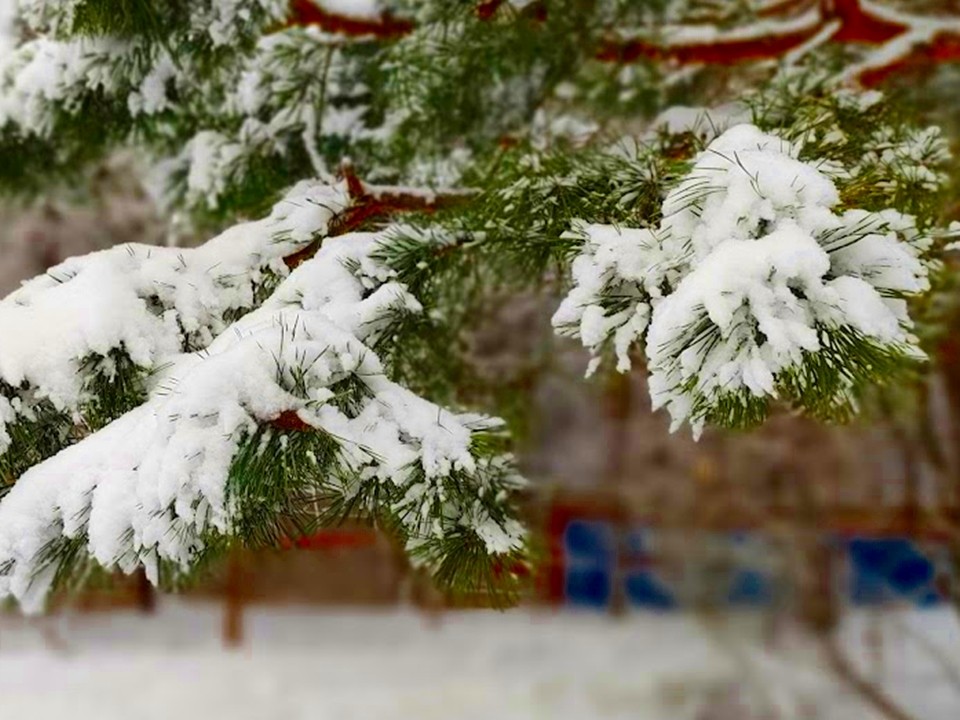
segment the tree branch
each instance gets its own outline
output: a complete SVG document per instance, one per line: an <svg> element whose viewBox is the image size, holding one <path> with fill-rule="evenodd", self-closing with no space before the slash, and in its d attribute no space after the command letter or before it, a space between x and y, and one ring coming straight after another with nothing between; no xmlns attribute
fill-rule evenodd
<svg viewBox="0 0 960 720"><path fill-rule="evenodd" d="M643 37L628 38L610 37L603 43L597 56L600 60L624 63L645 59L683 64L729 64L766 59L780 59L802 49L805 44L827 42L878 46L863 62L851 67L846 77L866 85L872 85L907 65L960 59L960 20L910 15L896 11L869 0L780 0L760 9L761 20L751 27L722 31L709 24L672 27L672 38L662 43Z"/></svg>
<svg viewBox="0 0 960 720"><path fill-rule="evenodd" d="M398 186L370 185L362 181L356 174L352 164L348 160L341 163L340 174L347 185L347 190L351 201L349 206L330 221L326 237L334 237L355 231L369 223L383 220L397 214L412 212L431 213L463 204L474 196L474 192L469 190L449 190L441 192ZM322 242L321 238L283 260L289 269L293 269L314 255Z"/></svg>
<svg viewBox="0 0 960 720"><path fill-rule="evenodd" d="M311 0L291 0L291 10L289 25L296 26L316 25L326 32L351 36L371 36L382 39L398 38L408 34L414 29L413 21L395 17L388 12L375 17L353 16L332 13Z"/></svg>
<svg viewBox="0 0 960 720"><path fill-rule="evenodd" d="M410 20L396 17L388 12L375 16L354 16L335 13L324 8L321 0L291 0L291 11L289 25L294 26L315 25L327 32L351 36L371 36L383 39L395 39L406 35L413 31L415 24ZM493 19L503 5L503 0L477 0L474 11L478 18L485 21ZM546 5L539 0L535 0L522 8L520 15L543 21L546 17Z"/></svg>

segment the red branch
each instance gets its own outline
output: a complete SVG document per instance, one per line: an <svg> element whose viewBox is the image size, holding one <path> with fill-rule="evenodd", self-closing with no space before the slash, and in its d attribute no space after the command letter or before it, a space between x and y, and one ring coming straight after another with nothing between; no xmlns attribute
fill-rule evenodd
<svg viewBox="0 0 960 720"><path fill-rule="evenodd" d="M352 202L349 208L331 223L330 235L340 235L354 230L374 218L380 218L403 212L421 212L430 213L462 204L474 195L469 191L451 191L446 193L420 192L400 187L367 185L356 176L353 166L345 162L341 167L341 173L347 184L348 192Z"/></svg>
<svg viewBox="0 0 960 720"><path fill-rule="evenodd" d="M960 61L960 34L948 32L935 34L930 41L912 47L909 52L881 65L865 68L858 74L858 78L863 86L873 86L895 73L913 67L921 67L944 62L953 62Z"/></svg>
<svg viewBox="0 0 960 720"><path fill-rule="evenodd" d="M306 423L301 419L296 411L289 410L283 412L277 417L269 422L271 426L280 430L290 432L302 432L312 430L312 427Z"/></svg>
<svg viewBox="0 0 960 720"><path fill-rule="evenodd" d="M395 17L389 13L384 13L377 18L355 17L331 13L309 0L291 0L291 11L289 24L293 26L317 26L327 32L352 36L372 36L383 39L401 37L410 33L414 27L412 21Z"/></svg>
<svg viewBox="0 0 960 720"><path fill-rule="evenodd" d="M349 36L373 36L383 39L393 39L409 34L415 27L412 21L394 16L387 12L377 17L357 17L337 14L327 11L316 3L320 0L291 0L291 12L288 24L292 26L302 26L315 25L327 32ZM475 13L478 18L485 21L493 19L503 5L504 0L478 0L475 6ZM546 6L544 2L534 1L525 6L520 13L522 16L541 21L546 20Z"/></svg>
<svg viewBox="0 0 960 720"><path fill-rule="evenodd" d="M758 14L768 26L755 35L738 32L719 32L716 37L662 44L643 38L624 39L611 37L601 44L596 56L600 61L628 63L642 59L683 64L729 64L779 58L804 47L805 43L822 41L843 44L861 44L881 47L904 39L930 18L897 14L892 19L863 5L862 0L776 0L762 7ZM892 52L876 64L868 63L854 74L864 86L874 85L892 73L911 66L960 60L960 22L956 28L947 28L932 35L918 34L915 44L904 42L900 52ZM383 39L396 39L414 30L414 22L385 13L376 18L343 16L329 12L310 0L291 0L291 25L316 25L328 32L352 36L372 36ZM478 0L475 7L476 16L483 20L492 20L503 4L503 0ZM534 2L524 12L539 20L546 20L546 3ZM797 22L807 12L816 13L808 25Z"/></svg>
<svg viewBox="0 0 960 720"><path fill-rule="evenodd" d="M641 38L627 40L611 39L604 43L598 55L599 59L612 62L631 62L644 58L657 61L671 61L681 64L734 64L747 61L779 58L811 41L833 24L837 28L823 40L835 43L883 46L906 38L923 24L932 19L905 15L895 15L891 18L864 6L860 0L783 0L766 7L761 14L770 24L765 33L751 36L735 32L695 41L660 44ZM893 72L912 64L960 60L960 31L946 28L929 38L918 33L916 45L905 44L901 53L892 53L876 65L868 64L855 74L863 85L875 84ZM804 27L790 21L815 8L817 13L815 21ZM784 24L779 33L771 18L781 20Z"/></svg>
<svg viewBox="0 0 960 720"><path fill-rule="evenodd" d="M503 0L481 0L477 4L475 11L478 18L482 20L489 20L494 16L503 3Z"/></svg>
<svg viewBox="0 0 960 720"><path fill-rule="evenodd" d="M474 195L469 191L421 192L402 187L369 185L360 180L349 161L341 164L340 173L347 186L351 204L329 221L326 237L334 237L352 232L372 222L380 221L400 213L416 212L429 213L463 204ZM321 238L283 260L289 269L293 269L312 257L320 246Z"/></svg>
<svg viewBox="0 0 960 720"><path fill-rule="evenodd" d="M656 61L674 61L681 64L731 64L768 58L775 58L813 38L819 31L819 26L813 26L791 32L753 38L723 39L672 45L661 45L642 39L634 39L626 41L608 40L601 47L597 54L599 60L607 62L629 63L644 59Z"/></svg>

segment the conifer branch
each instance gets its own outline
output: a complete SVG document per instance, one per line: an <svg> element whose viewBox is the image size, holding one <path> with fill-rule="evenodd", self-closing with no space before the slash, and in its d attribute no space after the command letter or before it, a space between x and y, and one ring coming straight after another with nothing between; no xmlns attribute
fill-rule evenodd
<svg viewBox="0 0 960 720"><path fill-rule="evenodd" d="M670 29L674 37L663 42L645 37L627 37L611 32L599 45L594 57L602 62L627 63L648 60L682 64L735 64L752 61L786 59L791 62L825 43L875 46L865 60L849 68L847 76L865 86L874 86L893 73L917 65L960 60L960 20L911 15L892 10L870 0L775 0L757 10L759 22L749 27L721 30L706 24L677 26ZM293 0L290 25L315 25L329 32L353 36L370 36L382 39L396 39L412 33L416 25L410 20L397 18L387 12L377 17L352 17L331 13L310 0ZM480 20L491 20L501 8L503 0L479 0L474 12ZM547 9L543 3L536 2L524 7L523 15L541 20L546 20Z"/></svg>
<svg viewBox="0 0 960 720"><path fill-rule="evenodd" d="M752 27L721 31L710 25L691 25L672 28L674 39L661 42L645 37L609 37L603 44L598 54L599 59L610 62L629 63L644 59L661 62L668 61L683 64L731 64L768 59L780 59L828 42L834 43L875 46L864 61L848 69L846 76L866 86L874 85L892 73L920 62L942 62L960 59L960 20L912 15L892 10L870 0L821 0L817 3L800 0L785 0L765 7L759 13L761 20Z"/></svg>
<svg viewBox="0 0 960 720"><path fill-rule="evenodd" d="M387 11L376 17L354 16L332 13L311 0L292 0L289 26L316 26L329 33L358 37L363 36L370 36L382 39L389 39L401 37L410 33L414 27L413 21L395 17Z"/></svg>
<svg viewBox="0 0 960 720"><path fill-rule="evenodd" d="M463 204L476 195L473 191L465 190L426 191L414 188L395 186L373 185L363 182L357 175L353 165L348 159L341 163L340 174L346 184L350 204L330 221L326 237L340 236L357 230L371 222L382 221L397 214L406 213L422 213L429 214ZM322 242L320 239L284 259L287 267L293 269L314 255Z"/></svg>

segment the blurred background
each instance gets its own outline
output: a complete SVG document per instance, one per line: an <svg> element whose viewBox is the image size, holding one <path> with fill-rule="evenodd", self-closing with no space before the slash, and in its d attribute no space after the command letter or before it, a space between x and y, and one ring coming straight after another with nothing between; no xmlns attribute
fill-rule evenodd
<svg viewBox="0 0 960 720"><path fill-rule="evenodd" d="M451 599L438 594L385 539L363 526L331 529L271 553L237 554L176 597L157 597L142 577L126 578L63 600L49 617L29 619L12 612L0 615L0 718L541 718L688 718L696 720L907 718L960 719L960 365L960 292L942 295L942 338L930 374L880 402L850 427L828 427L784 413L751 434L708 431L700 441L668 432L666 417L651 412L642 372L583 381L586 353L553 335L549 320L557 299L534 296L503 302L471 339L476 365L513 395L524 430L519 456L532 485L524 502L541 556L520 607L492 611L483 597ZM174 235L138 184L133 159L118 156L92 173L84 187L34 203L0 207L0 295L65 258L125 242L168 243ZM960 134L960 66L927 56L883 78L884 89L902 94L923 120L942 125L956 147ZM638 114L637 132L643 132L675 96L720 86L728 94L746 74L768 72L777 52L736 69L722 61L659 65L662 96ZM960 15L960 3L931 1L899 4L920 11ZM640 63L622 68L623 102L636 75L654 71ZM177 244L202 241L177 231ZM768 1L763 7L817 4Z"/></svg>

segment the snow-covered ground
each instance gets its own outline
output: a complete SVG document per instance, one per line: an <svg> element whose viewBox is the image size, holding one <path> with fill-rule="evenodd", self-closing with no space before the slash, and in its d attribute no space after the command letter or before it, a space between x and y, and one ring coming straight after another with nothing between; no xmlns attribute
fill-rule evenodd
<svg viewBox="0 0 960 720"><path fill-rule="evenodd" d="M26 620L5 615L0 621L0 718L76 720L229 718L233 720L390 718L508 720L515 718L640 718L644 720L750 720L755 719L855 720L879 717L832 674L812 643L789 636L772 645L762 643L758 615L710 622L683 615L634 615L622 620L568 613L457 613L432 620L411 612L387 613L251 610L246 617L247 645L237 650L222 649L218 607L167 601L153 617L122 613ZM960 716L960 691L955 668L960 667L960 629L949 611L853 617L844 628L845 643L865 671L919 720L954 720Z"/></svg>

